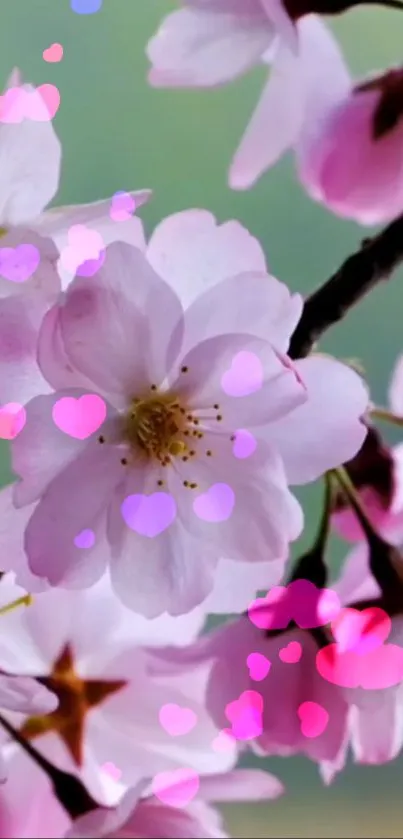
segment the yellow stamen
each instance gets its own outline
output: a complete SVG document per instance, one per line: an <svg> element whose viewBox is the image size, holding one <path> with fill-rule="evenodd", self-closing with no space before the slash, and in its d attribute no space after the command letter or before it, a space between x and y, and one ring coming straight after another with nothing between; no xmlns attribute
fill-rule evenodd
<svg viewBox="0 0 403 839"><path fill-rule="evenodd" d="M32 595L29 594L19 598L3 607L0 608L0 615L4 615L18 607L23 605L30 606L33 602Z"/></svg>

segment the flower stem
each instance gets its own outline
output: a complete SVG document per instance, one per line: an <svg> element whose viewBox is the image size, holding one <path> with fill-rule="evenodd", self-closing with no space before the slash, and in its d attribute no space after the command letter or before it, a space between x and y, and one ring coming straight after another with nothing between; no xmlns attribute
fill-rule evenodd
<svg viewBox="0 0 403 839"><path fill-rule="evenodd" d="M374 407L376 408L371 409L370 414L372 418L380 421L384 421L399 427L403 427L403 416L400 416L387 409L379 407Z"/></svg>
<svg viewBox="0 0 403 839"><path fill-rule="evenodd" d="M21 747L48 776L52 783L55 794L58 800L72 819L77 818L97 808L97 804L91 797L81 782L73 776L55 767L27 740L0 714L0 725L5 729L12 739L18 742Z"/></svg>
<svg viewBox="0 0 403 839"><path fill-rule="evenodd" d="M330 473L326 473L324 477L325 488L322 515L316 537L313 546L298 560L289 582L292 582L299 579L305 579L313 583L319 588L325 588L328 576L328 570L324 558L327 543L330 529L330 521L332 490L332 477Z"/></svg>
<svg viewBox="0 0 403 839"><path fill-rule="evenodd" d="M395 562L401 563L400 553L376 532L370 521L360 498L345 468L339 467L331 472L338 481L357 517L364 532L369 549L369 563L370 569L384 596L391 604L393 611L399 610L403 605L403 589L402 582L395 566Z"/></svg>

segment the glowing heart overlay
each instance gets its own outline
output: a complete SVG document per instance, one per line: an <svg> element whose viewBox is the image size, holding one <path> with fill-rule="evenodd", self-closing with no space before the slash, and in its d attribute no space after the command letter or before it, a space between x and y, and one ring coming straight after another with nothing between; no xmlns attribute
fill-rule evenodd
<svg viewBox="0 0 403 839"><path fill-rule="evenodd" d="M167 493L161 492L157 492L148 496L138 494L134 494L126 497L121 506L121 512L124 520L128 527L140 535L150 538L154 538L166 530L172 523L176 516L176 504L172 496Z"/></svg>
<svg viewBox="0 0 403 839"><path fill-rule="evenodd" d="M14 248L10 247L0 247L0 275L11 282L18 283L26 282L35 272L40 264L40 254L38 249L34 246L30 244L21 244Z"/></svg>
<svg viewBox="0 0 403 839"><path fill-rule="evenodd" d="M188 805L198 792L200 784L199 775L192 769L187 767L165 772L161 772L154 776L152 783L152 790L154 795L163 803L176 808L182 808Z"/></svg>
<svg viewBox="0 0 403 839"><path fill-rule="evenodd" d="M96 394L87 394L78 398L70 397L62 397L53 405L52 416L55 423L58 428L70 436L81 440L86 439L93 433L98 430L104 421L106 416L106 406L104 400Z"/></svg>
<svg viewBox="0 0 403 839"><path fill-rule="evenodd" d="M258 598L251 603L248 609L248 615L253 624L261 629L284 629L293 621L302 629L310 629L326 625L338 615L341 609L340 601L336 592L330 589L319 589L309 581L303 579L293 581L287 586L277 586L272 588L264 598Z"/></svg>
<svg viewBox="0 0 403 839"><path fill-rule="evenodd" d="M235 355L232 361L231 366L223 375L221 379L221 385L224 392L231 397L243 397L256 392L262 388L264 377L264 371L260 359L255 353L247 351L241 351Z"/></svg>
<svg viewBox="0 0 403 839"><path fill-rule="evenodd" d="M159 718L161 724L166 732L175 737L184 735L190 732L195 726L197 722L197 715L191 709L182 707L174 703L170 703L165 705L160 709Z"/></svg>

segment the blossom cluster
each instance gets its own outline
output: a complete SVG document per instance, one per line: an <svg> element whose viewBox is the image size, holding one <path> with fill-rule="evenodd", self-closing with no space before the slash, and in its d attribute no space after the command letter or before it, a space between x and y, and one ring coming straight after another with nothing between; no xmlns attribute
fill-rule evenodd
<svg viewBox="0 0 403 839"><path fill-rule="evenodd" d="M0 836L194 838L227 836L216 802L273 799L284 793L282 781L265 771L238 766L246 751L262 756L302 754L317 764L323 783L330 783L352 755L356 762L378 764L394 759L403 746L403 559L403 444L392 447L382 438L378 422L403 426L403 360L399 358L392 376L388 408L376 407L361 371L318 350L296 352L296 336L306 329L308 345L360 298L354 287L314 322L313 305L271 274L261 243L237 220L218 221L208 210L191 208L166 217L147 235L140 210L152 197L151 189L123 192L96 203L46 209L57 193L63 152L42 90L26 83L14 69L0 101L0 438L8 441L14 481L0 491ZM261 61L271 69L267 85L230 167L229 182L234 189L249 189L289 148L294 150L298 175L309 195L335 213L368 225L394 220L403 210L403 71L397 68L354 84L333 34L319 15L336 9L307 7L297 0L186 0L164 20L147 45L151 86L204 88L228 83ZM291 568L290 550L304 530L304 514L295 489L321 479L325 489L322 519L313 547ZM331 529L351 546L338 580L328 581L327 556ZM207 628L208 615L221 616L218 628ZM398 257L385 259L389 271ZM370 281L381 271L377 260Z"/></svg>

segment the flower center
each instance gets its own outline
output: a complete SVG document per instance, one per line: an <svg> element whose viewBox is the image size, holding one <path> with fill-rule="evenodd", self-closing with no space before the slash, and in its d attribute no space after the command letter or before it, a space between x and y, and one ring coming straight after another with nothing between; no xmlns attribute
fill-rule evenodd
<svg viewBox="0 0 403 839"><path fill-rule="evenodd" d="M131 447L142 452L149 459L157 459L162 465L170 462L171 456L186 455L188 447L185 437L190 435L189 426L194 420L173 394L167 393L159 393L155 395L134 399L125 422L124 436Z"/></svg>

